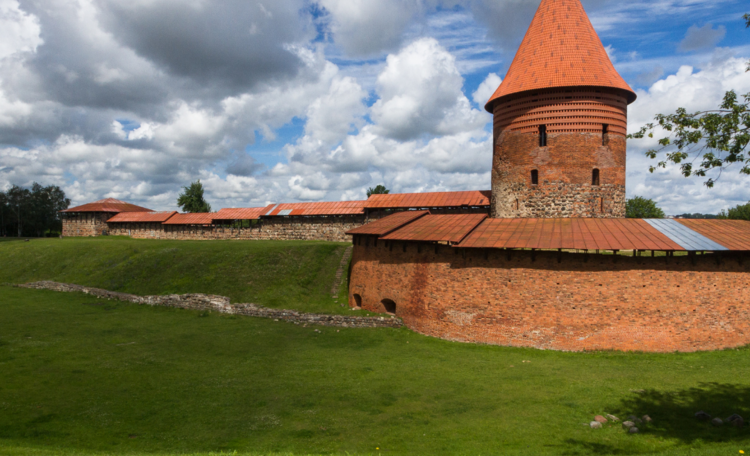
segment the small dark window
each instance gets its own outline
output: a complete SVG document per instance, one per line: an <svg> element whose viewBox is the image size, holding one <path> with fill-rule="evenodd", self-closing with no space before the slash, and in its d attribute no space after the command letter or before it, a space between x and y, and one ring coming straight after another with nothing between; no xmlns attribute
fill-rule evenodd
<svg viewBox="0 0 750 456"><path fill-rule="evenodd" d="M608 132L608 124L603 124L602 131L602 145L607 145L606 142L606 136Z"/></svg>
<svg viewBox="0 0 750 456"><path fill-rule="evenodd" d="M396 313L396 303L393 301L389 299L383 299L381 302L385 310L388 314L395 315Z"/></svg>
<svg viewBox="0 0 750 456"><path fill-rule="evenodd" d="M539 128L539 147L543 147L547 146L547 137L546 126L544 125L540 125Z"/></svg>
<svg viewBox="0 0 750 456"><path fill-rule="evenodd" d="M596 186L600 185L600 173L599 169L594 169L592 173L592 185Z"/></svg>
<svg viewBox="0 0 750 456"><path fill-rule="evenodd" d="M353 296L354 300L355 308L359 308L358 309L362 307L362 299L360 295L358 294L354 294Z"/></svg>
<svg viewBox="0 0 750 456"><path fill-rule="evenodd" d="M531 173L531 181L532 185L538 185L538 170L532 170Z"/></svg>

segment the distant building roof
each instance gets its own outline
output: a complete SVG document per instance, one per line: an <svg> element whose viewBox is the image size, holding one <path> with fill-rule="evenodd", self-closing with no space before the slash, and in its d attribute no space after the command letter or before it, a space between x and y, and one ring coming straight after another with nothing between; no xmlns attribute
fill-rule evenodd
<svg viewBox="0 0 750 456"><path fill-rule="evenodd" d="M166 221L177 213L176 211L168 211L164 212L122 212L107 220L108 223L162 223Z"/></svg>
<svg viewBox="0 0 750 456"><path fill-rule="evenodd" d="M425 208L456 207L465 207L490 206L491 190L485 191L432 192L424 193L380 194L372 194L365 203L365 208L370 209L382 208L380 209Z"/></svg>
<svg viewBox="0 0 750 456"><path fill-rule="evenodd" d="M628 103L634 101L636 97L635 93L616 71L603 45L579 0L542 0L540 5L503 81L487 103L485 109L491 113L495 100L517 93L548 88L585 86L617 88L628 92Z"/></svg>
<svg viewBox="0 0 750 456"><path fill-rule="evenodd" d="M344 201L340 202L325 202L303 203L284 203L275 205L268 210L263 216L311 216L334 215L354 215L363 214L365 201Z"/></svg>
<svg viewBox="0 0 750 456"><path fill-rule="evenodd" d="M419 218L430 213L426 210L401 211L368 224L350 230L345 234L353 234L374 235L383 236Z"/></svg>
<svg viewBox="0 0 750 456"><path fill-rule="evenodd" d="M272 204L265 207L247 208L227 208L219 210L214 216L214 220L254 220L258 219L276 205Z"/></svg>
<svg viewBox="0 0 750 456"><path fill-rule="evenodd" d="M165 225L211 225L216 214L217 213L179 213L174 215L164 222L162 223Z"/></svg>
<svg viewBox="0 0 750 456"><path fill-rule="evenodd" d="M129 212L154 212L150 209L135 205L119 200L110 198L100 200L64 210L59 212L66 213L91 212L106 212L110 213Z"/></svg>

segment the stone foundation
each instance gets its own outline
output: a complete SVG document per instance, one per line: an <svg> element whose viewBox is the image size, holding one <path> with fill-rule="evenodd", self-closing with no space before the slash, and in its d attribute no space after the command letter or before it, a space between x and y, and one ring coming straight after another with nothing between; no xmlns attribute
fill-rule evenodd
<svg viewBox="0 0 750 456"><path fill-rule="evenodd" d="M395 306L395 315L401 317L407 327L424 334L450 340L571 351L594 350L629 350L655 352L714 350L750 344L750 289L746 286L750 273L750 259L738 255L721 257L715 254L677 257L628 257L617 255L589 255L572 253L463 249L440 245L378 241L376 246L364 242L354 247L349 290L350 305L376 312L385 312Z"/></svg>
<svg viewBox="0 0 750 456"><path fill-rule="evenodd" d="M289 310L272 309L252 304L230 304L229 298L216 295L195 294L152 296L140 296L69 284L46 281L15 285L22 288L51 290L61 292L80 292L104 299L156 306L162 306L205 311L215 311L221 313L273 319L287 321L297 324L312 324L325 326L369 328L384 327L397 328L402 326L401 321L395 318L387 317L367 317L345 316L305 313Z"/></svg>
<svg viewBox="0 0 750 456"><path fill-rule="evenodd" d="M109 228L106 221L115 215L114 213L69 213L64 215L62 222L62 235L65 237L86 237L106 235Z"/></svg>

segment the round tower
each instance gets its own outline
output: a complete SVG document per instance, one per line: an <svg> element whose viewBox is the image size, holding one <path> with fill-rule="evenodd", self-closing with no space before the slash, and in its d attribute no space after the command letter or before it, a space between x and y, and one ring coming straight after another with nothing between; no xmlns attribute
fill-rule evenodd
<svg viewBox="0 0 750 456"><path fill-rule="evenodd" d="M493 115L493 153L491 217L625 217L626 146L627 107L637 96L615 69L579 0L543 0L504 79L484 108Z"/></svg>

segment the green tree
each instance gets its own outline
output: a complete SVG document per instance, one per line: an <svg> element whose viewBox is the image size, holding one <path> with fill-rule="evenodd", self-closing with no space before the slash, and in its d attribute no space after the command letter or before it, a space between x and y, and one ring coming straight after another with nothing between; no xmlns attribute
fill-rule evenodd
<svg viewBox="0 0 750 456"><path fill-rule="evenodd" d="M66 198L63 190L56 186L50 186L44 187L37 183L33 183L31 189L14 186L5 192L0 192L0 235L14 234L18 236L33 236L40 237L62 231L62 226L59 211L66 209L70 206L70 200Z"/></svg>
<svg viewBox="0 0 750 456"><path fill-rule="evenodd" d="M750 141L750 93L741 96L742 102L734 91L728 91L718 109L688 113L686 109L680 108L673 114L659 114L655 116L656 123L649 123L628 138L640 139L646 136L653 139L657 126L667 132L667 136L658 140L659 147L645 152L650 159L661 158L658 163L649 167L651 173L657 168L665 168L670 164L679 165L682 174L686 177L694 176L705 177L710 170L718 169L719 175L730 166L737 164L741 174L750 175L750 157L747 153L747 148ZM708 178L704 184L710 188L716 183L715 178ZM745 26L750 28L750 14L744 14ZM750 62L748 62L748 71L750 71Z"/></svg>
<svg viewBox="0 0 750 456"><path fill-rule="evenodd" d="M380 184L373 188L369 188L367 191L367 198L374 194L389 194L390 190L388 189L383 185L380 185Z"/></svg>
<svg viewBox="0 0 750 456"><path fill-rule="evenodd" d="M184 191L178 197L177 203L183 212L194 213L204 213L211 212L211 206L204 200L204 189L199 179L198 181L194 182L188 187L183 187Z"/></svg>
<svg viewBox="0 0 750 456"><path fill-rule="evenodd" d="M665 216L663 210L659 208L653 200L638 196L627 200L626 205L626 218L664 218Z"/></svg>
<svg viewBox="0 0 750 456"><path fill-rule="evenodd" d="M748 203L743 205L739 205L726 211L722 210L721 215L720 213L719 218L725 219L742 220L750 221L750 203Z"/></svg>

